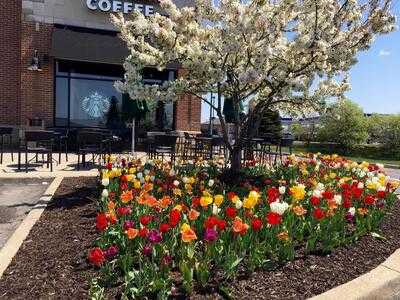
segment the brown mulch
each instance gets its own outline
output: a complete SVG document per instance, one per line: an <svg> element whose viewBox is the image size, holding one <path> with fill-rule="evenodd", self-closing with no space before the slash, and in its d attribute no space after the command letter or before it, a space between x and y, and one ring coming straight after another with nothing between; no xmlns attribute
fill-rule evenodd
<svg viewBox="0 0 400 300"><path fill-rule="evenodd" d="M0 299L87 299L90 278L97 276L96 271L87 263L86 256L97 235L94 227L96 210L94 202L98 195L95 178L70 178L63 181L56 194L55 198L35 225L0 281ZM246 278L238 279L214 293L210 291L206 294L196 293L192 295L191 299L223 299L221 290L235 299L303 299L320 293L353 279L374 268L382 262L400 246L400 200L381 225L381 233L387 240L376 239L369 235L362 238L355 244L337 249L330 255L311 255L303 257L299 254L295 260L273 271L259 271Z"/></svg>
<svg viewBox="0 0 400 300"><path fill-rule="evenodd" d="M63 180L56 193L54 198L32 229L0 281L0 299L87 299L90 278L95 277L95 271L86 261L87 252L97 235L94 225L96 207L94 201L98 195L95 178L68 178Z"/></svg>

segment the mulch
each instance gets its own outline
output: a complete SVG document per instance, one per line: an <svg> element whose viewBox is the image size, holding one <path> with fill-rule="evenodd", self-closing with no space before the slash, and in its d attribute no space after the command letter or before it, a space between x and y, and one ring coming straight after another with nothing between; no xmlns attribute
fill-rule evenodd
<svg viewBox="0 0 400 300"><path fill-rule="evenodd" d="M96 213L96 207L94 201L97 197L96 178L68 178L63 180L51 202L39 220L34 226L0 281L0 299L87 299L90 279L96 275L95 271L86 261L87 251L92 245L97 234L94 226Z"/></svg>
<svg viewBox="0 0 400 300"><path fill-rule="evenodd" d="M88 297L90 279L99 274L86 261L87 253L97 235L94 225L95 223L96 207L94 202L98 195L95 178L69 178L63 180L52 202L32 230L0 281L0 299L84 299ZM214 291L196 292L190 298L195 299L222 299L229 296L235 299L303 299L318 294L349 281L374 268L381 263L400 246L400 200L381 225L381 233L386 239L377 239L369 235L360 239L357 243L337 249L329 255L313 255L303 256L300 252L294 260L272 271L258 271L247 277L242 277Z"/></svg>

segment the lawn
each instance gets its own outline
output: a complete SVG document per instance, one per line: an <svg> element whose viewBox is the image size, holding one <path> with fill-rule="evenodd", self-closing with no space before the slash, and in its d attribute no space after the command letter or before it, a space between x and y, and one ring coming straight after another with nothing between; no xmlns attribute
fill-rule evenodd
<svg viewBox="0 0 400 300"><path fill-rule="evenodd" d="M400 160L398 160L387 158L380 158L378 157L372 158L368 156L364 155L344 155L342 156L353 161L360 162L367 161L365 162L384 164L385 166L390 165L390 167L395 167L400 168ZM306 153L310 153L304 145L295 144L293 149L293 153L298 155ZM283 148L284 153L285 152L289 152L289 148Z"/></svg>

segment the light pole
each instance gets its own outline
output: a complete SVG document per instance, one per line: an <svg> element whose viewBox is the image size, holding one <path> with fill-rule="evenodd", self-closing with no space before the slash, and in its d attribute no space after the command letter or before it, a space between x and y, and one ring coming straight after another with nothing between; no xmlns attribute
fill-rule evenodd
<svg viewBox="0 0 400 300"><path fill-rule="evenodd" d="M214 106L215 95L211 92L210 103L211 103L210 108L209 126L209 135L212 136L213 134L213 121L215 112L213 111L212 106Z"/></svg>

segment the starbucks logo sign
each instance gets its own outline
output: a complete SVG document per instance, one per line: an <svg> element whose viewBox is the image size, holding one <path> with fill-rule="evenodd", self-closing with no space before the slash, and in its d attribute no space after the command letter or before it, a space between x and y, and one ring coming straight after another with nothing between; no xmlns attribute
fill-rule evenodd
<svg viewBox="0 0 400 300"><path fill-rule="evenodd" d="M108 97L96 91L90 94L82 100L82 102L81 106L83 110L89 116L94 119L103 117L105 113L109 110L110 105L110 101Z"/></svg>

